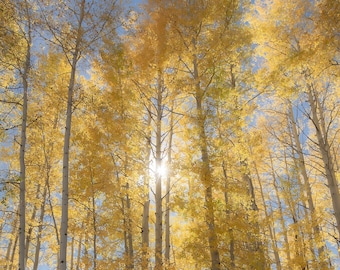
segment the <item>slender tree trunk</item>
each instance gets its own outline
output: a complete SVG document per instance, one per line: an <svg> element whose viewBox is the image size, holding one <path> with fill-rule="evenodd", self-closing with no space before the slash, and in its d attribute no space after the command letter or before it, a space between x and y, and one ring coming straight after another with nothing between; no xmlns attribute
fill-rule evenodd
<svg viewBox="0 0 340 270"><path fill-rule="evenodd" d="M27 264L28 255L29 251L29 247L31 242L31 238L33 230L33 226L32 223L36 222L35 221L37 209L35 205L34 207L31 218L31 223L30 225L29 223L29 228L26 235L26 244L25 249L26 247L25 253L26 251L25 258L25 264Z"/></svg>
<svg viewBox="0 0 340 270"><path fill-rule="evenodd" d="M281 227L284 239L285 244L284 245L285 252L287 257L287 261L290 262L291 260L290 247L288 239L288 235L284 220L283 209L277 186L277 180L275 175L275 171L273 163L272 157L270 156L271 167L273 180L273 184L278 205L279 217ZM291 269L289 266L288 269Z"/></svg>
<svg viewBox="0 0 340 270"><path fill-rule="evenodd" d="M15 237L14 239L11 237L8 244L6 255L6 265L5 270L7 270L12 269L13 263L13 257L11 257L12 247L13 243L16 247L16 243L18 238L18 233L16 229L18 224L19 216L19 209L16 210L13 221L11 225L12 231L15 235Z"/></svg>
<svg viewBox="0 0 340 270"><path fill-rule="evenodd" d="M143 206L142 228L142 269L148 269L149 260L148 256L149 242L149 210L150 200L145 200Z"/></svg>
<svg viewBox="0 0 340 270"><path fill-rule="evenodd" d="M22 113L21 132L20 155L20 213L19 236L19 270L26 270L26 247L25 240L26 218L26 167L25 162L26 140L27 112L28 114L28 82L30 70L31 62L31 22L29 13L29 9L27 1L25 1L25 11L27 18L27 35L26 39L27 45L25 58L24 69L22 74L23 86L23 100Z"/></svg>
<svg viewBox="0 0 340 270"><path fill-rule="evenodd" d="M231 211L229 210L229 206L228 187L228 178L227 169L224 161L223 160L222 166L225 183L224 184L224 189L225 189L224 193L224 197L226 208L226 218L230 220L232 219L231 215ZM229 228L228 231L229 236L230 240L229 245L230 265L230 266L233 270L236 266L235 261L235 246L234 233L232 228Z"/></svg>
<svg viewBox="0 0 340 270"><path fill-rule="evenodd" d="M335 173L334 161L331 154L331 151L328 139L328 133L327 133L322 109L317 95L315 91L311 85L308 85L308 99L311 109L311 116L316 132L318 143L318 145L324 165L325 172L329 190L330 190L334 212L334 215L336 219L336 225L340 238L340 197L338 184Z"/></svg>
<svg viewBox="0 0 340 270"><path fill-rule="evenodd" d="M294 198L293 196L288 196L288 199L291 203L291 208L294 213L298 218L300 211L300 207L297 205L302 204L302 219L301 217L296 221L297 227L297 233L295 238L297 243L299 243L299 256L301 256L305 262L304 268L308 270L310 266L310 262L316 262L316 256L314 248L314 237L312 231L308 227L311 223L311 217L308 212L306 202L305 187L301 180L301 177L299 171L299 167L297 159L293 158L293 163L297 175L292 177L297 179L297 185L294 183L298 190L299 198ZM286 152L284 152L284 158L286 170L286 175L288 175L288 179L291 183L291 178L289 175L292 165L288 164ZM297 156L293 141L293 137L291 133L291 125L289 128L290 136L289 136L292 154L293 157ZM309 259L306 245L309 245L309 249L312 256L311 259ZM306 220L306 225L302 224L302 220ZM296 202L296 199L297 199L301 202ZM289 123L289 119L287 119L287 123ZM307 238L307 243L305 242Z"/></svg>
<svg viewBox="0 0 340 270"><path fill-rule="evenodd" d="M10 238L7 248L6 255L6 265L5 270L9 270L11 268L10 259L11 252L12 250L13 240L14 239ZM13 228L15 228L14 226Z"/></svg>
<svg viewBox="0 0 340 270"><path fill-rule="evenodd" d="M74 237L72 237L71 244L71 255L70 266L70 270L73 270L74 266Z"/></svg>
<svg viewBox="0 0 340 270"><path fill-rule="evenodd" d="M39 257L41 244L41 238L43 226L43 221L45 214L45 210L47 194L47 184L48 180L46 180L45 186L44 188L42 201L41 206L40 219L39 221L37 241L35 251L35 257L34 261L33 270L38 270L39 261ZM49 176L50 175L46 176L49 177Z"/></svg>
<svg viewBox="0 0 340 270"><path fill-rule="evenodd" d="M48 199L48 204L50 209L53 222L53 227L54 227L56 239L57 243L60 243L59 238L60 240L59 235L58 228L56 220L52 203L52 198L51 194L49 178L47 178L47 183Z"/></svg>
<svg viewBox="0 0 340 270"><path fill-rule="evenodd" d="M258 171L256 163L254 161L254 166L258 182L260 188L260 192L263 206L264 208L264 212L267 222L268 229L270 236L271 243L273 250L275 260L276 268L277 270L281 270L283 268L282 267L279 254L278 251L277 240L276 242L275 236L273 232L269 213L268 212L267 205L265 199L262 185L261 180L261 178Z"/></svg>
<svg viewBox="0 0 340 270"><path fill-rule="evenodd" d="M266 262L265 259L263 249L263 245L261 241L259 240L260 228L258 221L258 217L257 219L259 209L256 203L255 191L253 181L249 173L249 168L247 162L248 161L242 161L241 164L243 167L243 176L244 182L248 184L248 193L250 197L251 203L251 208L253 212L254 217L252 219L254 220L252 224L254 232L253 233L249 233L250 238L252 238L255 232L255 237L254 241L255 242L250 244L250 250L253 252L257 253L256 255L258 258L256 262L256 267L261 269L265 269Z"/></svg>
<svg viewBox="0 0 340 270"><path fill-rule="evenodd" d="M133 239L132 229L131 210L131 203L129 195L129 187L128 182L126 185L127 189L126 198L127 216L127 237L129 250L128 253L128 263L129 261L128 268L130 269L134 269L134 258Z"/></svg>
<svg viewBox="0 0 340 270"><path fill-rule="evenodd" d="M31 223L29 224L29 228L26 235L26 251L25 260L25 264L27 264L28 255L30 243L31 242L31 238L34 226L31 224L35 222L37 211L37 207L38 206L34 205L32 214L31 219ZM41 186L42 185L38 184L36 195L36 199L39 199L39 195Z"/></svg>
<svg viewBox="0 0 340 270"><path fill-rule="evenodd" d="M121 197L122 208L123 222L124 229L123 233L124 237L124 249L125 267L127 269L129 269L129 252L128 237L127 220L125 208L125 202L123 197Z"/></svg>
<svg viewBox="0 0 340 270"><path fill-rule="evenodd" d="M93 270L96 270L97 268L97 225L96 212L95 193L93 176L93 172L92 168L90 168L91 178L91 186L92 196L91 200L92 206L92 213L93 231Z"/></svg>
<svg viewBox="0 0 340 270"><path fill-rule="evenodd" d="M11 256L10 260L10 264L8 265L10 265L9 269L12 270L14 266L14 258L16 253L19 236L17 233L15 238L13 247Z"/></svg>
<svg viewBox="0 0 340 270"><path fill-rule="evenodd" d="M166 203L165 224L165 259L168 265L169 263L170 265L170 247L171 249L170 240L170 193L171 177L169 172L168 171L166 186ZM171 165L172 159L172 145L173 131L174 119L173 114L171 114L170 119L170 126L169 139L168 152L167 159L168 168L169 170ZM172 102L171 111L173 111L173 104Z"/></svg>
<svg viewBox="0 0 340 270"><path fill-rule="evenodd" d="M299 213L298 201L296 201L292 194L291 188L294 188L296 184L292 180L290 174L290 168L287 159L287 154L285 149L283 153L285 168L285 175L287 176L288 190L284 193L283 197L288 210L289 211L294 224L292 230L294 233L294 243L293 247L295 248L295 259L297 262L299 268L304 269L309 269L308 259L306 257L306 250L304 240L305 236L305 232L303 226L302 228L301 219ZM302 189L298 182L297 184L298 188L298 193ZM304 207L303 212L304 210L303 216L306 216L305 209Z"/></svg>
<svg viewBox="0 0 340 270"><path fill-rule="evenodd" d="M125 256L126 260L125 261L126 269L133 269L134 267L134 261L133 240L132 230L131 209L131 203L129 195L129 185L127 182L125 186L126 190L125 199L123 196L121 197L122 209L124 228L124 244Z"/></svg>
<svg viewBox="0 0 340 270"><path fill-rule="evenodd" d="M49 160L50 156L48 154L46 150L46 145L45 134L43 130L42 129L43 149L45 162L46 172L45 186L44 187L41 205L41 207L39 223L37 235L37 239L35 251L35 257L34 261L33 270L38 270L39 260L40 257L41 239L43 229L43 225L47 201L47 196L49 193L49 202L51 196L49 188L49 182L50 178L51 166ZM51 210L52 219L54 220L54 227L56 231L56 235L57 243L59 243L58 231L57 228L54 217L53 211L52 204L50 204ZM56 129L56 126L57 120L55 120L55 124L52 129ZM52 149L53 149L53 144L51 145Z"/></svg>
<svg viewBox="0 0 340 270"><path fill-rule="evenodd" d="M78 241L79 241L78 244L77 257L76 270L80 270L81 268L81 262L80 264L81 258L81 254L82 244L82 240L83 234L81 234ZM81 224L81 228L83 231L84 227L84 223Z"/></svg>
<svg viewBox="0 0 340 270"><path fill-rule="evenodd" d="M250 195L251 199L251 209L254 211L258 211L258 207L256 203L255 192L253 183L252 179L249 174L248 170L248 166L246 161L242 161L241 164L243 168L244 171L243 174L244 183L245 181L248 185L248 194Z"/></svg>
<svg viewBox="0 0 340 270"><path fill-rule="evenodd" d="M163 239L162 241L163 229L163 223L162 200L162 176L160 172L160 169L162 165L162 128L163 106L162 101L163 83L163 79L160 70L158 75L157 102L157 109L156 113L157 117L156 122L156 154L155 158L156 162L156 168L155 177L156 181L155 196L156 211L155 234L155 270L163 269L162 249Z"/></svg>
<svg viewBox="0 0 340 270"><path fill-rule="evenodd" d="M197 57L198 56L194 55L193 64L194 76L196 92L195 94L197 114L197 120L196 124L198 129L199 135L199 144L201 155L202 162L202 166L200 172L200 182L204 185L205 191L205 197L206 211L205 215L206 221L208 228L208 240L211 259L211 270L217 270L221 269L220 258L218 247L218 242L215 224L214 209L213 202L212 185L211 180L212 182L210 163L208 152L208 148L205 127L205 115L202 106L202 100L205 92L201 89L199 81L199 73L198 68ZM194 39L193 42L194 46L196 46L196 42Z"/></svg>
<svg viewBox="0 0 340 270"><path fill-rule="evenodd" d="M66 117L66 122L64 140L63 156L62 191L62 212L60 232L60 249L59 266L59 270L67 270L67 254L68 220L68 206L69 190L68 192L69 184L69 153L70 147L71 125L72 114L73 100L73 95L75 82L75 78L77 65L79 59L80 51L80 45L82 38L83 33L82 28L85 12L85 0L81 0L80 15L78 23L77 35L75 47L72 58L71 69L71 75L68 88L67 108Z"/></svg>
<svg viewBox="0 0 340 270"><path fill-rule="evenodd" d="M149 208L150 204L149 193L149 168L150 164L151 146L151 131L148 131L146 135L146 144L145 148L146 152L146 158L145 156L146 163L144 177L144 195L143 193L144 199L143 206L142 227L142 269L148 269L149 260L148 256L149 242ZM151 109L151 104L148 109L147 122L147 130L152 130L150 129L151 123L151 117L150 113Z"/></svg>
<svg viewBox="0 0 340 270"><path fill-rule="evenodd" d="M319 225L315 221L315 208L312 195L312 191L308 176L301 144L300 141L296 122L294 116L293 109L291 103L289 103L289 113L288 113L291 124L292 132L298 158L297 157L298 163L298 168L303 178L304 183L303 187L307 194L307 198L308 206L310 213L310 217L315 236L316 236L316 242L318 247L318 251L321 267L326 268L327 264L325 250L325 246L322 242L321 235L321 229ZM321 243L321 247L319 244ZM314 248L312 251L313 252Z"/></svg>

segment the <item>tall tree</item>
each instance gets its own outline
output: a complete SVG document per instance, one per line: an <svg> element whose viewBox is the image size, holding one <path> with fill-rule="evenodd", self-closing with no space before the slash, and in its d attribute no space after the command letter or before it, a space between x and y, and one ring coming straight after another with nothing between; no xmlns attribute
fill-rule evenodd
<svg viewBox="0 0 340 270"><path fill-rule="evenodd" d="M2 63L9 67L19 79L23 89L22 98L22 102L18 103L22 105L21 115L20 144L19 155L20 173L19 177L20 181L20 202L19 213L20 217L19 224L19 269L25 269L26 261L26 233L25 235L26 227L26 165L25 161L26 143L26 128L28 121L28 97L31 66L31 51L32 43L33 21L32 9L31 4L27 1L16 1L12 2L4 2L1 9L4 20L4 22L1 26L1 42L3 47L2 54ZM22 45L22 49L19 51L17 45ZM7 102L6 96L1 102Z"/></svg>
<svg viewBox="0 0 340 270"><path fill-rule="evenodd" d="M25 59L23 66L23 70L21 74L23 82L23 99L22 120L21 131L20 154L20 208L19 243L20 248L19 251L19 269L21 270L26 268L26 245L25 241L26 239L25 234L26 214L25 216L26 206L26 199L25 195L26 191L26 169L25 162L26 140L26 132L28 109L28 99L29 83L28 85L31 62L31 56L32 34L31 8L26 0L23 4L24 13L23 13L26 20L24 27L25 29L26 50Z"/></svg>
<svg viewBox="0 0 340 270"><path fill-rule="evenodd" d="M192 95L191 101L193 112L192 116L194 120L190 123L194 128L194 132L193 137L199 158L198 163L198 174L199 184L203 186L204 190L204 214L206 225L206 232L210 255L211 269L221 269L221 256L218 248L219 242L215 220L215 200L213 192L214 186L211 154L209 150L209 131L211 127L211 123L209 123L210 111L209 105L210 100L214 100L213 90L219 87L219 77L223 72L227 66L232 64L235 56L230 52L234 49L246 46L248 39L246 32L242 28L241 15L239 7L242 3L231 1L212 1L208 2L202 1L175 1L168 4L167 8L171 13L170 20L178 56L182 66L180 68L183 81L187 82L186 86L182 85L183 90ZM232 33L236 34L233 39L229 39ZM240 58L235 61L242 61Z"/></svg>
<svg viewBox="0 0 340 270"><path fill-rule="evenodd" d="M163 212L163 180L166 176L162 170L166 165L166 152L169 151L169 147L166 143L166 139L169 135L167 128L171 113L169 110L171 99L175 96L170 93L174 90L170 84L172 76L167 70L171 65L172 58L171 53L169 28L168 30L169 20L163 16L166 11L163 7L157 3L148 2L146 9L151 16L147 16L136 31L137 38L132 46L140 47L139 51L133 53L134 57L133 59L136 67L145 78L141 76L134 80L138 91L141 91L141 98L145 108L147 118L149 118L150 132L146 139L152 154L149 169L153 175L154 182L155 210L155 269L163 269L164 265L163 258L163 237L164 231ZM148 61L145 61L145 55L148 55ZM145 71L149 72L148 75Z"/></svg>
<svg viewBox="0 0 340 270"><path fill-rule="evenodd" d="M102 37L113 32L115 27L114 23L116 18L114 13L117 12L117 1L106 1L104 0L99 2L83 0L80 0L75 2L71 1L60 3L54 3L49 9L41 3L42 15L45 23L53 38L52 42L58 46L64 53L69 63L71 71L70 72L67 97L66 122L65 129L63 155L62 208L62 213L60 233L60 247L59 270L66 269L67 255L68 219L69 183L69 158L72 114L74 109L74 94L76 83L78 64L82 56L86 55L91 49L94 49ZM52 25L50 21L51 17L55 19Z"/></svg>

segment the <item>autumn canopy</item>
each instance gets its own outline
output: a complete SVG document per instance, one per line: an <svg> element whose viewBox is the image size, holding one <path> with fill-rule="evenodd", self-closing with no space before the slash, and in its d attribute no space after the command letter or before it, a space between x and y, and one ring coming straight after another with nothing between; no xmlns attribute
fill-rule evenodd
<svg viewBox="0 0 340 270"><path fill-rule="evenodd" d="M107 270L116 269L194 270L251 269L337 269L340 265L340 78L340 0L154 0L136 1L100 0L1 0L0 8L0 269L12 270L79 269Z"/></svg>

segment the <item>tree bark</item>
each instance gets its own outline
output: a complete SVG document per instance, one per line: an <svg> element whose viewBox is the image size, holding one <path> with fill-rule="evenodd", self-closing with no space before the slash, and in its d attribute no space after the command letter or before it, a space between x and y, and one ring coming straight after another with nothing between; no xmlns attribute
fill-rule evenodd
<svg viewBox="0 0 340 270"><path fill-rule="evenodd" d="M20 206L19 239L19 270L26 270L26 245L25 241L26 219L26 167L25 162L26 140L26 128L27 124L28 104L28 93L29 87L28 82L31 65L31 44L32 40L31 33L31 20L27 1L25 1L25 11L27 27L26 31L26 45L27 45L24 65L22 74L21 74L23 82L23 99L22 114L21 131L20 154Z"/></svg>
<svg viewBox="0 0 340 270"><path fill-rule="evenodd" d="M170 265L170 250L171 246L170 241L170 194L171 176L169 172L168 171L166 186L166 203L165 224L165 259L168 265L169 263ZM171 165L172 159L172 147L173 131L174 119L173 114L171 114L170 119L170 124L169 141L167 157L168 158L167 163L168 164L167 166L169 170ZM171 111L173 111L173 104L172 102Z"/></svg>
<svg viewBox="0 0 340 270"><path fill-rule="evenodd" d="M90 168L91 186L91 190L92 196L91 201L92 205L92 212L93 238L93 270L96 270L97 268L97 226L96 209L95 196L94 179L93 179L94 177L92 168Z"/></svg>
<svg viewBox="0 0 340 270"><path fill-rule="evenodd" d="M211 180L212 182L210 163L208 151L207 138L205 128L205 115L204 111L202 107L204 93L203 89L201 89L199 81L199 75L197 57L194 53L193 58L193 72L195 84L195 94L197 115L197 119L196 124L198 129L199 137L199 146L201 154L202 164L199 177L201 182L204 186L205 190L205 200L206 210L205 215L206 221L208 228L208 240L211 259L211 270L217 270L221 269L220 257L218 249L218 241L215 226L214 208L213 203L212 185ZM196 42L194 38L192 42L196 48Z"/></svg>
<svg viewBox="0 0 340 270"><path fill-rule="evenodd" d="M37 211L37 207L38 206L34 205L32 214L31 219L31 223L30 225L29 223L29 228L26 235L26 251L25 260L25 264L27 264L28 255L30 243L31 242L31 238L34 226L31 224L34 223L35 222ZM39 199L39 195L41 186L39 182L36 193L36 199Z"/></svg>
<svg viewBox="0 0 340 270"><path fill-rule="evenodd" d="M226 208L226 218L230 220L232 219L231 212L229 209L229 205L228 188L228 178L227 169L224 161L223 160L222 167L224 178L224 197ZM229 244L230 268L231 267L233 270L236 266L235 259L235 245L234 234L233 230L229 224L228 234L230 239Z"/></svg>
<svg viewBox="0 0 340 270"><path fill-rule="evenodd" d="M46 200L47 196L47 184L48 180L46 180L46 183L44 188L42 201L41 206L40 217L37 236L37 241L35 251L35 257L34 261L33 270L38 270L39 261L39 257L41 244L41 238L43 226L43 221L45 213ZM49 177L48 175L47 177Z"/></svg>
<svg viewBox="0 0 340 270"><path fill-rule="evenodd" d="M126 269L134 269L134 261L133 240L132 230L131 209L131 203L129 195L129 185L127 182L125 186L126 190L126 193L124 197L122 196L121 200L122 204L122 209L124 228L124 244L125 254L126 262L125 260Z"/></svg>
<svg viewBox="0 0 340 270"><path fill-rule="evenodd" d="M277 270L281 270L283 268L282 267L279 254L278 252L278 248L276 238L274 232L273 232L269 214L268 211L265 199L262 185L261 180L261 178L258 171L256 163L254 161L254 166L258 182L260 188L260 192L263 206L264 208L264 213L267 220L268 231L269 231L271 243L274 255L276 267Z"/></svg>
<svg viewBox="0 0 340 270"><path fill-rule="evenodd" d="M14 266L14 260L16 252L18 242L19 236L20 235L16 234L15 238L12 252L10 260L9 269L12 270Z"/></svg>
<svg viewBox="0 0 340 270"><path fill-rule="evenodd" d="M75 48L73 52L72 58L71 69L71 75L68 88L67 108L66 117L66 122L64 140L63 154L62 191L62 212L60 232L60 249L59 266L59 270L67 270L67 254L68 220L68 210L69 190L68 192L69 184L69 153L70 147L71 125L72 114L73 100L73 94L74 90L75 80L76 71L80 53L80 45L82 38L83 33L82 26L85 14L85 0L81 0L80 15L78 23L78 28L76 34L77 35L76 39Z"/></svg>
<svg viewBox="0 0 340 270"><path fill-rule="evenodd" d="M78 240L78 246L77 255L76 270L80 270L81 268L81 262L80 264L81 258L81 254L82 244L83 234L81 234ZM84 228L84 223L82 223L81 226L81 230L85 229Z"/></svg>
<svg viewBox="0 0 340 270"><path fill-rule="evenodd" d="M19 209L17 209L14 215L14 218L11 225L12 229L12 233L14 233L15 234L14 241L12 237L10 239L7 248L6 257L6 265L5 270L9 270L12 269L13 265L13 256L11 256L12 248L13 243L16 248L16 246L18 237L18 233L16 230L18 224L19 216ZM15 248L14 249L15 251ZM13 252L14 254L14 251Z"/></svg>
<svg viewBox="0 0 340 270"><path fill-rule="evenodd" d="M312 195L312 191L308 176L307 171L305 164L304 154L303 153L296 122L294 116L293 108L291 103L289 103L289 110L288 115L290 120L293 137L295 143L296 151L298 156L297 161L298 159L298 169L302 176L304 183L303 188L306 192L307 196L307 201L310 214L310 218L315 236L317 242L317 246L320 264L323 268L327 268L327 261L325 251L325 246L323 242L321 246L318 243L322 242L321 235L321 229L319 225L315 221L315 208ZM314 251L314 247L312 251L315 257Z"/></svg>
<svg viewBox="0 0 340 270"><path fill-rule="evenodd" d="M150 201L148 200L146 200L143 205L143 209L142 226L142 269L148 269L149 260L148 258L149 238L149 207Z"/></svg>
<svg viewBox="0 0 340 270"><path fill-rule="evenodd" d="M129 187L128 183L126 184L127 190L125 198L126 199L127 215L127 236L129 249L128 256L128 268L130 269L134 269L134 258L133 239L132 229L131 210L131 203L129 193Z"/></svg>
<svg viewBox="0 0 340 270"><path fill-rule="evenodd" d="M143 198L144 200L143 205L142 228L142 269L148 269L149 260L148 256L149 242L149 208L150 204L149 193L149 173L151 149L151 133L150 129L151 123L151 117L150 113L151 109L151 104L148 109L147 118L147 129L145 150L146 152L146 158L145 156L146 163L144 177L144 188L143 193L144 191Z"/></svg>
<svg viewBox="0 0 340 270"><path fill-rule="evenodd" d="M284 239L285 245L285 252L287 257L287 261L290 262L291 260L290 247L288 239L288 235L284 220L283 209L277 186L277 180L275 175L275 171L272 158L270 155L271 170L273 171L271 172L273 179L273 184L278 205L278 209L280 218L280 223ZM291 269L290 267L287 269Z"/></svg>
<svg viewBox="0 0 340 270"><path fill-rule="evenodd" d="M162 165L162 127L163 107L162 100L163 84L163 80L162 76L161 71L159 71L158 78L157 94L156 117L157 115L156 124L156 153L155 157L156 163L155 180L156 178L155 199L156 209L155 216L156 214L155 231L155 270L163 269L163 263L162 246L163 242L162 238L163 232L163 223L162 200L162 176L160 172L160 169Z"/></svg>
<svg viewBox="0 0 340 270"><path fill-rule="evenodd" d="M317 137L318 142L318 146L320 151L324 166L326 178L331 195L334 214L336 221L336 227L338 231L340 238L340 196L339 191L338 184L335 173L334 161L331 154L331 150L328 139L328 135L325 124L323 113L320 102L318 98L317 94L311 85L308 85L308 101L310 105L311 109L311 116L315 129Z"/></svg>

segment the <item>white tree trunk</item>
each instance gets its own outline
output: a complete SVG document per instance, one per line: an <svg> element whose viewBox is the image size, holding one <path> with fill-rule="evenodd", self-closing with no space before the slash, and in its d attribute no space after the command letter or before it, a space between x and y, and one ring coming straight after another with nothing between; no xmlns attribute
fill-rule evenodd
<svg viewBox="0 0 340 270"><path fill-rule="evenodd" d="M156 211L155 234L155 270L159 270L162 269L163 260L162 249L163 220L162 205L162 176L160 170L162 163L162 119L163 115L162 100L162 93L163 89L162 76L159 71L158 81L157 98L157 109L156 113L157 117L156 124L156 157L155 155L156 162L156 166L155 177L156 181L155 196Z"/></svg>
<svg viewBox="0 0 340 270"><path fill-rule="evenodd" d="M334 215L336 219L336 226L340 236L340 197L338 185L335 173L334 161L331 152L330 146L328 140L328 135L326 132L326 128L322 109L316 93L309 84L308 89L308 101L310 105L311 109L311 115L313 123L315 127L318 143L318 145L324 165L325 172L329 190L330 190L334 212Z"/></svg>
<svg viewBox="0 0 340 270"><path fill-rule="evenodd" d="M69 153L70 147L71 125L72 114L73 100L73 95L75 82L75 78L77 65L79 59L80 49L79 49L82 38L83 33L82 24L84 19L85 11L85 0L81 0L80 15L78 23L78 28L76 34L77 35L76 40L75 48L72 57L71 70L71 74L68 89L66 120L65 132L64 139L63 156L62 189L62 212L60 232L60 249L59 266L59 270L67 270L67 244L68 222L68 207L69 193L68 189L69 185Z"/></svg>
<svg viewBox="0 0 340 270"><path fill-rule="evenodd" d="M21 132L20 155L20 209L19 238L19 270L26 270L26 247L25 240L26 216L25 212L26 206L26 169L25 162L26 140L27 113L28 109L28 79L30 70L31 60L31 24L30 17L27 4L29 3L25 2L25 9L27 24L27 44L24 68L22 75L23 83L23 98L22 115Z"/></svg>
<svg viewBox="0 0 340 270"><path fill-rule="evenodd" d="M288 115L291 122L291 126L296 149L298 156L298 162L299 166L298 167L300 171L303 178L304 184L304 188L306 192L307 196L308 207L310 212L310 216L317 243L318 249L318 253L320 262L322 267L327 267L326 256L325 251L325 247L324 243L319 243L322 241L321 236L321 229L318 224L316 224L314 220L315 218L315 208L312 195L312 191L307 172L307 168L306 168L304 156L299 138L299 132L298 134L297 124L294 117L293 109L291 103L289 105L289 111Z"/></svg>
<svg viewBox="0 0 340 270"><path fill-rule="evenodd" d="M145 157L146 162L144 178L144 195L143 193L144 199L143 205L142 228L142 269L148 269L149 260L148 256L149 240L149 208L150 204L149 193L149 168L150 164L151 146L151 133L150 129L151 123L151 117L150 113L151 109L151 104L148 109L147 128L147 130L149 130L147 134L146 149L146 159Z"/></svg>
<svg viewBox="0 0 340 270"><path fill-rule="evenodd" d="M275 169L273 163L272 157L270 155L271 172L273 180L273 186L275 191L275 195L277 199L277 201L278 207L277 205L278 210L280 223L283 236L285 245L285 251L287 258L288 261L291 261L290 247L288 239L288 235L284 219L283 208L280 197L279 192L277 185L277 179L275 173Z"/></svg>
<svg viewBox="0 0 340 270"><path fill-rule="evenodd" d="M170 241L170 192L171 178L170 171L167 176L166 189L166 204L165 225L165 259L168 264L170 263L170 246L171 248ZM170 168L172 160L172 144L174 120L173 114L171 114L170 119L170 125L169 140L167 160L168 166L168 170L170 170ZM172 104L171 111L173 111L173 102Z"/></svg>
<svg viewBox="0 0 340 270"><path fill-rule="evenodd" d="M218 243L217 235L215 227L215 222L213 201L212 186L211 181L212 179L211 174L210 162L209 158L207 140L205 126L205 118L204 111L202 107L204 92L201 88L199 82L199 73L198 68L197 57L198 56L194 55L193 64L193 72L195 83L196 81L195 88L196 92L195 93L197 115L197 119L196 123L199 134L199 142L202 162L202 166L200 170L200 175L199 175L201 183L204 185L205 191L205 200L206 210L205 212L206 222L208 226L208 239L209 249L211 257L211 270L220 270L221 268L220 258L219 251L217 247ZM193 43L195 46L196 42L193 38Z"/></svg>

